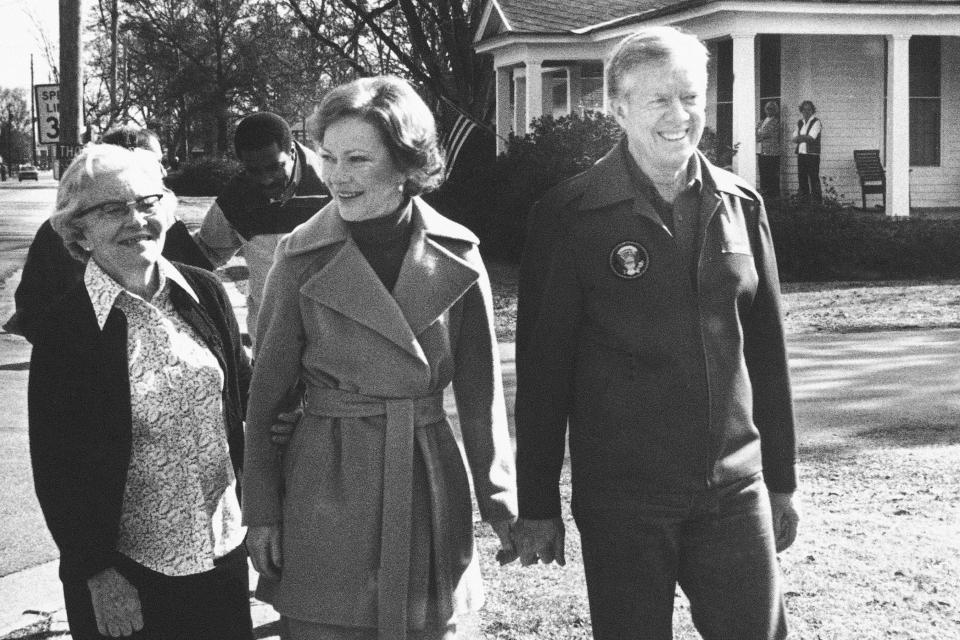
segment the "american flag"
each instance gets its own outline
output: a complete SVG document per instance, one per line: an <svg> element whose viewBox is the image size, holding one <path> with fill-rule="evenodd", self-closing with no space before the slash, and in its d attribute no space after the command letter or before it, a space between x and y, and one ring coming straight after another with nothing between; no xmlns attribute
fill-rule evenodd
<svg viewBox="0 0 960 640"><path fill-rule="evenodd" d="M472 118L460 113L454 125L444 136L441 143L446 159L446 175L449 176L456 162L458 156L470 134L479 126Z"/></svg>

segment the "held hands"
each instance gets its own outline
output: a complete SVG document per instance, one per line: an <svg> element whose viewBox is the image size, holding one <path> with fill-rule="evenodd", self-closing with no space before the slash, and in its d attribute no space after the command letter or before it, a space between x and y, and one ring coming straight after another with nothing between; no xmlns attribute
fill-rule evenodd
<svg viewBox="0 0 960 640"><path fill-rule="evenodd" d="M117 637L131 636L135 631L141 631L144 625L138 591L124 576L111 567L91 577L87 581L99 633L104 636Z"/></svg>
<svg viewBox="0 0 960 640"><path fill-rule="evenodd" d="M274 580L279 580L283 562L280 531L279 525L269 525L265 526L248 526L246 544L251 561L255 569L258 573Z"/></svg>
<svg viewBox="0 0 960 640"><path fill-rule="evenodd" d="M561 566L565 566L564 543L564 524L560 517L550 519L540 520L520 518L515 525L513 532L519 558L522 566L527 566L541 562L546 565L554 561Z"/></svg>
<svg viewBox="0 0 960 640"><path fill-rule="evenodd" d="M500 548L497 552L496 559L501 566L511 563L519 557L513 537L513 523L510 521L491 522L491 526L498 537L500 541Z"/></svg>
<svg viewBox="0 0 960 640"><path fill-rule="evenodd" d="M776 549L778 553L790 547L796 539L799 519L799 512L793 502L793 494L769 492L769 496L771 505Z"/></svg>

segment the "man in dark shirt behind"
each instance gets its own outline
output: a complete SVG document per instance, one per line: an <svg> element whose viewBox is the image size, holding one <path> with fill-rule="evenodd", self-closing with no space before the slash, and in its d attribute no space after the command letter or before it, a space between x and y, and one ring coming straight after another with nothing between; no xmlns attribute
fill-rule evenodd
<svg viewBox="0 0 960 640"><path fill-rule="evenodd" d="M787 635L777 553L794 542L798 518L791 499L796 486L794 422L773 245L761 197L739 177L712 166L697 150L705 119L707 49L694 37L668 27L655 27L632 34L616 47L606 71L611 110L627 135L595 166L554 188L534 207L520 275L517 344L516 434L520 519L515 530L522 564L565 562L559 484L568 427L572 474L572 511L580 532L594 635L598 639L671 639L675 589L678 582L690 600L693 623L707 640L781 639Z"/></svg>
<svg viewBox="0 0 960 640"><path fill-rule="evenodd" d="M194 236L197 243L215 266L220 267L239 253L245 258L249 272L247 328L255 350L256 320L265 279L273 260L273 254L280 237L308 219L329 201L329 193L321 181L319 159L313 151L293 139L289 126L284 119L274 113L260 112L245 117L237 126L234 141L236 154L243 166L242 171L230 180L206 214L201 226Z"/></svg>

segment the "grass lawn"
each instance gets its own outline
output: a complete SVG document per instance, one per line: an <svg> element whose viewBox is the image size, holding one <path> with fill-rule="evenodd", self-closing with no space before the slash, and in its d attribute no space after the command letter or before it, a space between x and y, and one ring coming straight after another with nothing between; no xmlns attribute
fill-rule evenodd
<svg viewBox="0 0 960 640"><path fill-rule="evenodd" d="M960 429L954 425L905 424L900 428L824 443L799 441L800 502L803 512L798 542L780 556L793 639L810 640L936 639L960 638ZM567 533L567 565L521 569L518 564L500 569L493 560L496 542L486 525L476 527L488 601L479 621L479 637L503 639L570 639L591 637L578 536L569 512L569 468L564 469L563 487ZM843 332L960 326L960 282L838 283L783 285L784 309L788 332ZM512 265L488 264L493 284L500 340L512 340L515 315L516 273ZM699 639L691 624L687 603L678 590L675 618L676 640Z"/></svg>

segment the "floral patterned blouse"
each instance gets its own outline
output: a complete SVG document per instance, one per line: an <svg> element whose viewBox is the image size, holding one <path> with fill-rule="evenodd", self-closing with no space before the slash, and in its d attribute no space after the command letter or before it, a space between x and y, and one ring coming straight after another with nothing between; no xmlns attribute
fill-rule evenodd
<svg viewBox="0 0 960 640"><path fill-rule="evenodd" d="M101 330L113 306L125 314L128 327L127 351L132 415L132 446L122 510L117 550L131 559L159 573L172 576L195 574L213 569L213 560L233 550L243 541L245 529L241 524L235 477L229 454L222 403L224 374L217 360L193 328L177 313L169 298L170 286L178 286L196 300L196 294L174 266L162 259L158 262L161 286L149 302L125 290L91 259L85 271L85 284Z"/></svg>

